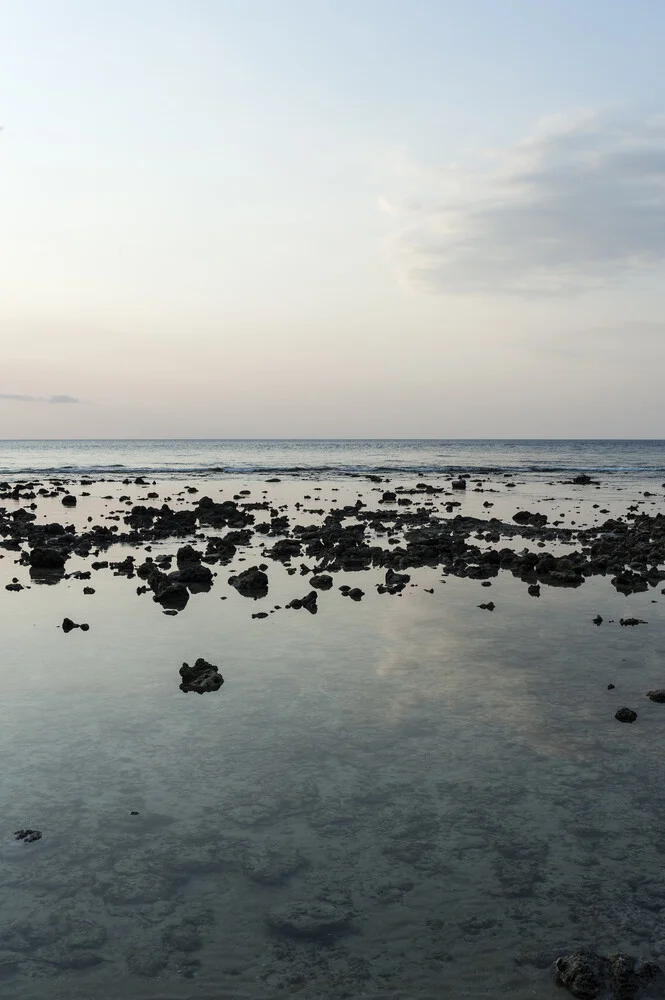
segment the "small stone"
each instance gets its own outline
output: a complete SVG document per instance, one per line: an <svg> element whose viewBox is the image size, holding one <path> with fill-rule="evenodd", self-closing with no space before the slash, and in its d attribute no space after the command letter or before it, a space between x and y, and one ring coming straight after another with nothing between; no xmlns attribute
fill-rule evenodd
<svg viewBox="0 0 665 1000"><path fill-rule="evenodd" d="M637 712L626 707L621 707L615 714L615 719L620 722L625 723L633 723L637 718Z"/></svg>
<svg viewBox="0 0 665 1000"><path fill-rule="evenodd" d="M478 608L486 610L493 611L496 606L494 602L490 601L490 602L479 604Z"/></svg>

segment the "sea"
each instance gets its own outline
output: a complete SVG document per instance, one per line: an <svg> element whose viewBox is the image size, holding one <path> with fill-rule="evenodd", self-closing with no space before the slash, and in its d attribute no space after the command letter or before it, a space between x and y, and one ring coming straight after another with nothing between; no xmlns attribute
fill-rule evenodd
<svg viewBox="0 0 665 1000"><path fill-rule="evenodd" d="M503 440L307 439L97 440L0 440L0 477L69 475L174 477L263 474L298 474L337 475L383 473L410 475L466 472L502 472L530 474L572 473L634 475L661 477L665 474L665 440Z"/></svg>
<svg viewBox="0 0 665 1000"><path fill-rule="evenodd" d="M0 760L0 995L22 1000L431 1000L552 1000L570 995L556 985L555 960L582 948L665 964L665 708L645 693L665 686L665 593L661 582L625 596L600 574L575 587L532 587L506 570L487 580L462 578L436 567L407 568L410 579L400 594L382 593L385 569L340 571L319 598L317 615L288 605L308 592L317 557L305 553L285 564L265 553L276 537L235 531L236 556L230 564L211 563L215 583L176 614L167 615L126 559L172 558L185 542L204 551L210 530L72 555L62 577L33 575L10 527L32 519L59 532L83 532L92 522L120 532L133 503L186 509L203 496L247 504L257 517L288 518L286 532L361 502L383 516L382 491L402 487L401 501L432 504L441 520L461 514L479 519L473 542L482 545L520 510L538 511L563 528L601 527L607 519L665 512L665 441L85 440L0 442L0 505L6 537L0 537ZM220 690L202 695L181 692L179 667L202 657L218 667L225 681ZM265 562L270 592L256 601L238 594L230 575ZM505 532L496 546L578 548L578 543L541 541ZM384 529L372 542L398 552L403 539ZM620 706L637 711L634 725L615 720ZM450 478L471 473L468 489L452 491ZM63 489L76 495L76 506L62 506ZM89 629L62 630L65 617ZM40 839L14 839L25 830L39 831ZM418 490L423 479L444 492Z"/></svg>

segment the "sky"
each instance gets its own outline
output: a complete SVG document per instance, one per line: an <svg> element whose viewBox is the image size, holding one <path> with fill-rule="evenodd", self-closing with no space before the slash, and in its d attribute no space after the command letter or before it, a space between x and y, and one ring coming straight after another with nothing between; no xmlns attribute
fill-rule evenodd
<svg viewBox="0 0 665 1000"><path fill-rule="evenodd" d="M530 437L665 438L665 105L661 81L665 4L657 0L150 0L0 0L0 438L163 437Z"/></svg>

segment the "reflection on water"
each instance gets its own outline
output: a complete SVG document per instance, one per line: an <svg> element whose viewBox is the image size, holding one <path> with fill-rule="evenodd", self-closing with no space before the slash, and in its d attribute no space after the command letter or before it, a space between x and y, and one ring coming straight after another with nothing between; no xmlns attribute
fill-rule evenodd
<svg viewBox="0 0 665 1000"><path fill-rule="evenodd" d="M95 596L86 598L76 580L2 597L12 616L4 637L0 740L3 761L0 920L0 977L8 995L82 997L325 997L554 996L550 965L559 953L584 944L664 959L665 878L662 874L662 743L665 709L645 699L644 691L662 685L661 607L649 592L624 599L603 580L591 580L578 592L544 588L541 600L525 599L524 583L502 576L487 590L476 583L422 571L401 598L375 595L370 574L347 575L368 593L357 605L335 591L321 597L318 616L286 611L256 622L250 613L288 602L301 585L271 566L271 595L255 605L220 582L173 619L122 579L98 576ZM226 682L220 692L200 697L179 692L178 666L201 655L219 665ZM64 615L90 623L90 632L65 635L57 627ZM612 716L621 703L637 708L638 724L621 727ZM629 613L649 620L649 626L624 630L608 621ZM13 841L12 830L37 827L44 837L33 845ZM476 608L490 593L498 608L492 614ZM599 611L607 621L599 630L590 621Z"/></svg>

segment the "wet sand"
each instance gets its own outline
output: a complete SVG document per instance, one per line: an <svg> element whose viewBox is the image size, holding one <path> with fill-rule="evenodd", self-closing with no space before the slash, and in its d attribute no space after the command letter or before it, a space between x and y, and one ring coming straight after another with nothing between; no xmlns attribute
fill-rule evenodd
<svg viewBox="0 0 665 1000"><path fill-rule="evenodd" d="M664 684L660 563L638 561L651 533L635 536L626 592L612 583L618 571L580 573L574 558L559 569L561 559L611 537L610 563L625 557L620 527L588 532L620 517L628 527L663 510L653 482L566 484L547 478L475 477L455 490L450 477L402 478L320 480L279 477L178 482L41 482L0 500L19 548L0 548L4 647L1 739L4 769L0 847L5 875L0 911L0 973L14 996L87 996L268 997L555 995L553 961L580 946L665 961L660 835L665 814L660 778L665 708L645 696ZM155 600L185 545L201 553L213 586L189 585L185 607L169 607ZM219 667L225 684L201 696L179 690L181 665L200 657ZM265 566L269 593L254 601L227 581L251 567ZM161 505L204 514L183 534L168 532L177 519L130 512ZM29 552L43 543L67 555L62 571L30 570ZM203 496L236 512L223 525L199 503ZM85 538L94 524L134 537L105 547L102 530ZM540 558L496 561L482 553L526 550ZM518 510L547 515L545 525L515 523ZM613 716L624 705L637 711L637 722L623 726ZM40 830L39 842L14 841L14 830ZM316 592L315 612L286 606ZM55 523L75 530L38 537L42 525ZM330 590L311 586L312 575L331 575ZM165 555L174 559L156 575L149 567ZM65 617L90 629L61 630ZM219 543L235 531L234 552ZM76 497L76 506L63 506L65 490Z"/></svg>

